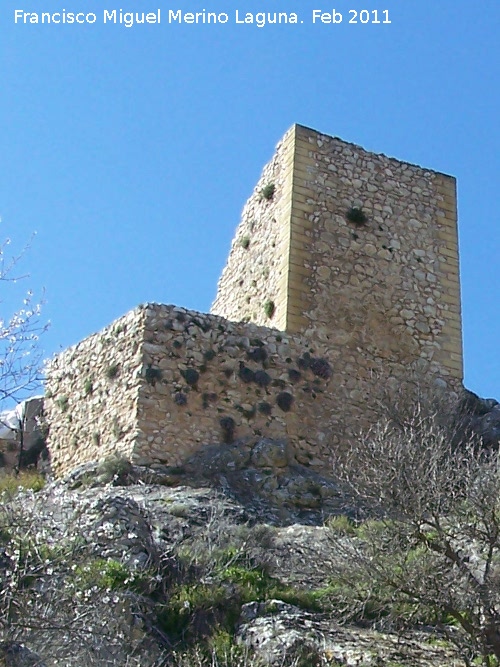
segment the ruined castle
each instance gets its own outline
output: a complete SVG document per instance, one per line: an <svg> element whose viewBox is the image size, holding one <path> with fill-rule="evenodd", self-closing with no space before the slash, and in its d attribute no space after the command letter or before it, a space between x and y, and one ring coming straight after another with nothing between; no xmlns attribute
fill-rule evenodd
<svg viewBox="0 0 500 667"><path fill-rule="evenodd" d="M140 464L163 463L177 466L204 445L262 436L288 439L298 462L317 468L328 466L333 451L347 434L370 423L370 397L382 387L399 385L413 368L456 390L462 382L462 348L455 178L381 155L295 124L279 143L244 208L210 315L191 311L180 307L145 303L53 359L48 370L45 408L50 429L49 444L54 472L62 475L77 464L118 454Z"/></svg>

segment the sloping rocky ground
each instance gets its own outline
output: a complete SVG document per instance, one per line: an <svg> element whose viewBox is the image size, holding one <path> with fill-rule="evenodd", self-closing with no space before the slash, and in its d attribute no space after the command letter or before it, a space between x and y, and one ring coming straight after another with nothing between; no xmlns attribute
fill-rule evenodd
<svg viewBox="0 0 500 667"><path fill-rule="evenodd" d="M320 477L297 465L290 466L285 443L261 440L249 445L240 470L227 450L204 452L206 466L192 460L184 470L137 468L119 459L83 466L61 481L53 482L36 492L25 490L5 498L0 515L0 602L1 622L0 665L7 667L97 666L186 667L309 667L350 665L400 667L421 666L450 667L463 664L443 638L423 628L404 635L378 631L366 618L351 619L351 624L342 623L329 592L333 567L339 558L325 523L329 514L358 511L330 479Z"/></svg>
<svg viewBox="0 0 500 667"><path fill-rule="evenodd" d="M85 464L60 481L51 481L40 490L40 478L19 477L26 489L12 490L12 484L4 486L0 514L0 667L118 667L309 667L355 665L362 667L451 667L465 664L435 627L415 624L404 632L398 624L371 613L362 600L347 609L348 596L338 577L339 567L349 568L332 537L332 517L368 518L369 512L343 491L335 481L299 464L284 441L256 438L204 449L178 469L159 466L141 468L119 459ZM500 440L500 405L468 393L461 423L464 432L479 435L485 447L497 446Z"/></svg>

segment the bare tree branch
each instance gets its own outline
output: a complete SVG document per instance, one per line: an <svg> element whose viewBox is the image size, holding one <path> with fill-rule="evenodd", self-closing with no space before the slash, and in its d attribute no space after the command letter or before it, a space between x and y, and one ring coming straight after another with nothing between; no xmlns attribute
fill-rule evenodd
<svg viewBox="0 0 500 667"><path fill-rule="evenodd" d="M22 305L9 316L0 315L0 406L8 399L18 402L39 386L42 378L41 368L42 354L39 344L40 337L49 325L41 321L41 309L43 302L43 294L41 299L35 298L33 291L29 289L24 294ZM0 245L0 304L4 309L5 290L9 284L13 284L26 279L28 275L19 273L17 269L26 252L30 248L30 243L19 253L12 256L6 255L11 241L8 239Z"/></svg>
<svg viewBox="0 0 500 667"><path fill-rule="evenodd" d="M487 450L475 439L465 437L458 405L451 407L447 397L427 394L421 389L404 403L402 397L386 411L386 416L368 433L348 445L335 462L335 470L350 492L373 517L361 523L349 538L332 532L333 542L345 557L339 560L339 574L348 584L385 600L384 614L391 616L391 605L394 612L392 622L400 623L418 617L441 628L455 626L449 634L459 645L466 661L473 655L480 656L484 665L491 665L492 656L500 660L500 501L498 490L500 483L498 451Z"/></svg>

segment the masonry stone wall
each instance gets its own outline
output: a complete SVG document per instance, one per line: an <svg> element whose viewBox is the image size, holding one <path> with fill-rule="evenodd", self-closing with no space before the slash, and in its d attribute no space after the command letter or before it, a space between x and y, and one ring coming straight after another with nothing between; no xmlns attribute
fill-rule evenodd
<svg viewBox="0 0 500 667"><path fill-rule="evenodd" d="M272 159L264 168L261 176L242 212L241 220L232 243L228 262L219 281L219 290L210 311L231 320L247 321L286 330L287 304L283 296L282 284L288 274L288 259L290 238L288 221L290 217L290 194L293 178L293 131L289 131L279 143Z"/></svg>
<svg viewBox="0 0 500 667"><path fill-rule="evenodd" d="M342 402L337 400L339 387L332 375L327 346L312 346L308 340L273 329L252 324L231 322L223 318L164 306L149 306L145 329L144 366L160 370L157 381L143 383L140 388L139 411L140 434L135 451L138 462L161 461L179 465L202 444L228 442L241 437L263 436L288 439L295 448L296 456L313 464L323 465L328 461L331 431L336 417L341 418Z"/></svg>
<svg viewBox="0 0 500 667"><path fill-rule="evenodd" d="M143 325L144 313L140 308L127 314L102 331L87 338L75 346L54 357L47 369L46 390L44 408L49 429L49 447L54 474L63 474L79 463L106 458L117 452L129 458L132 454L137 436L138 425L137 420L138 386L141 382Z"/></svg>
<svg viewBox="0 0 500 667"><path fill-rule="evenodd" d="M324 344L313 345L309 339L249 323L236 323L217 316L198 313L173 306L149 304L133 311L104 330L56 357L48 371L46 413L50 428L50 447L54 472L62 475L78 463L120 454L140 464L157 463L178 466L203 445L263 436L286 439L291 443L297 461L320 467L329 466L333 446L345 427L344 413L348 395L332 372L331 350Z"/></svg>
<svg viewBox="0 0 500 667"><path fill-rule="evenodd" d="M299 314L301 323L298 329L307 329L320 339L336 337L345 352L353 356L356 366L368 368L391 364L392 375L405 374L408 363L418 358L429 363L430 371L446 377L462 379L462 358L455 180L448 176L382 156L375 155L341 141L298 127L296 135L296 154L294 196L300 192L306 193L306 202L298 200L293 204L290 263L309 270L307 277L292 269L289 283L291 306ZM352 207L359 208L366 214L367 222L359 226L346 219L346 210Z"/></svg>
<svg viewBox="0 0 500 667"><path fill-rule="evenodd" d="M359 388L363 394L363 378L383 372L396 377L403 377L409 364L420 363L423 367L456 385L462 378L462 347L455 178L367 151L359 147L297 125L288 132L273 159L273 173L279 184L281 218L276 216L267 223L274 229L278 227L287 239L286 266L282 266L272 291L273 298L280 307L279 326L289 332L300 332L314 339L336 346L338 360L336 371L361 380ZM248 261L242 261L242 253L233 246L211 311L236 319L252 318L250 311L243 303L243 292L249 300L264 301L266 292L248 283L249 266L256 262L251 253L253 237L249 236ZM259 254L265 255L262 245L273 245L273 232L259 239ZM366 219L363 224L349 220L348 212L362 212ZM236 238L248 230L245 216L236 233Z"/></svg>
<svg viewBox="0 0 500 667"><path fill-rule="evenodd" d="M359 147L296 125L283 138L244 209L210 315L157 304L141 306L102 331L56 357L48 371L46 408L50 429L49 443L55 473L62 474L76 464L118 453L140 464L161 463L178 466L205 444L230 442L238 438L275 437L289 440L298 462L329 469L334 453L345 437L373 422L377 415L371 408L383 388L400 386L414 369L453 389L461 388L462 362L455 182L452 177L365 151Z"/></svg>

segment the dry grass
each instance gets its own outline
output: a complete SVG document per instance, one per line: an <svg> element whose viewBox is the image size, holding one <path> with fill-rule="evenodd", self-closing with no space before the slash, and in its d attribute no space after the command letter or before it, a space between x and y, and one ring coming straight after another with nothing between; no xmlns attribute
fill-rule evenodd
<svg viewBox="0 0 500 667"><path fill-rule="evenodd" d="M45 479L39 472L30 470L26 471L22 471L18 474L12 473L7 473L0 476L0 496L14 497L19 491L26 490L40 491L45 486Z"/></svg>

